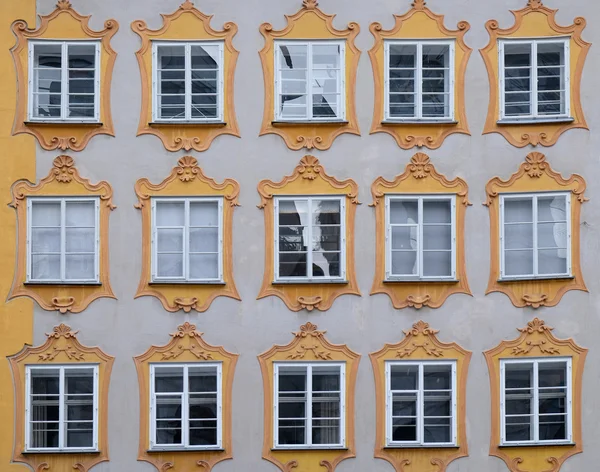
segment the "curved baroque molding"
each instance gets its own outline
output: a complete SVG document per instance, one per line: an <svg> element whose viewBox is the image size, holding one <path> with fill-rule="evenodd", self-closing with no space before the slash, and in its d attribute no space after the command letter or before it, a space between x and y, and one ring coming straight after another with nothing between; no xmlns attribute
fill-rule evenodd
<svg viewBox="0 0 600 472"><path fill-rule="evenodd" d="M565 293L571 290L588 291L583 278L580 261L580 220L581 204L589 200L584 195L586 183L582 176L575 174L565 179L551 168L544 154L537 152L531 152L526 157L525 162L520 165L519 170L506 181L496 177L492 178L486 185L487 198L484 204L490 208L490 275L486 294L500 291L509 297L514 306L538 308L542 306L554 306L558 304ZM573 278L564 279L532 280L500 281L500 223L499 194L513 192L543 192L546 191L570 191L573 195L571 202L571 260Z"/></svg>
<svg viewBox="0 0 600 472"><path fill-rule="evenodd" d="M149 29L144 20L137 20L131 23L132 30L141 37L142 45L136 54L140 70L142 85L142 100L140 120L137 135L155 135L160 139L167 150L173 152L181 150L202 152L208 149L214 139L221 135L229 135L240 137L234 106L234 84L235 70L239 53L233 45L233 39L239 29L233 21L225 23L222 30L215 30L210 25L213 15L207 15L199 11L190 0L186 0L173 14L161 14L163 21L162 27L156 30ZM200 123L168 124L152 122L152 59L152 40L193 41L203 41L220 40L224 42L224 68L223 113L224 123Z"/></svg>
<svg viewBox="0 0 600 472"><path fill-rule="evenodd" d="M465 111L465 79L466 69L472 50L464 41L464 36L470 28L469 22L463 21L459 22L455 31L444 27L444 16L436 14L426 7L423 0L413 2L412 9L403 15L394 15L395 25L391 30L385 30L379 22L371 23L370 30L375 39L375 44L369 52L372 66L375 85L375 101L371 133L386 133L391 135L402 149L410 149L414 147L436 149L440 147L449 135L457 133L470 135ZM455 123L400 123L384 122L385 118L385 56L384 42L391 39L454 39L456 44L455 53L455 90L454 105Z"/></svg>
<svg viewBox="0 0 600 472"><path fill-rule="evenodd" d="M466 388L468 369L472 353L464 349L456 343L442 343L437 336L438 330L431 329L428 323L419 320L410 330L404 331L405 338L400 342L395 344L387 344L380 350L370 354L375 379L376 397L376 420L377 426L375 446L375 457L388 461L397 472L415 472L429 469L431 465L437 466L436 472L445 472L449 464L456 459L468 456L468 449L466 427ZM457 376L457 448L437 448L433 447L419 448L386 448L386 392L385 365L386 361L404 360L411 361L456 360Z"/></svg>
<svg viewBox="0 0 600 472"><path fill-rule="evenodd" d="M355 387L360 355L352 351L345 345L339 345L330 343L325 336L326 331L319 330L317 326L309 322L300 327L299 331L291 333L295 336L288 345L275 345L265 352L259 355L258 359L261 369L264 393L264 439L262 457L276 466L283 472L293 472L297 470L334 472L339 463L346 459L355 457L355 440L354 436L355 426L354 418L355 414ZM273 394L274 362L322 362L331 361L344 362L346 366L346 382L345 386L346 404L345 430L346 444L344 449L311 449L293 450L273 449L273 427L274 423L273 410L274 401Z"/></svg>
<svg viewBox="0 0 600 472"><path fill-rule="evenodd" d="M177 328L176 332L170 334L172 339L168 344L161 346L152 346L143 354L134 358L138 377L140 397L140 434L138 454L138 461L144 461L150 463L160 472L166 471L179 472L194 470L200 470L208 472L218 463L232 458L232 430L231 426L232 410L232 387L238 355L229 352L221 346L212 346L204 341L203 334L196 329L196 325L186 322ZM222 449L218 450L174 451L149 451L150 426L149 422L150 402L150 363L158 363L165 364L170 363L187 363L218 362L222 363Z"/></svg>
<svg viewBox="0 0 600 472"><path fill-rule="evenodd" d="M102 134L114 137L114 129L111 112L111 84L114 65L117 54L110 45L111 40L118 30L118 23L113 19L106 20L102 31L92 30L89 26L90 16L82 16L74 10L69 0L59 0L54 11L46 16L39 16L41 25L36 29L30 29L26 21L18 20L11 27L18 41L11 51L16 68L18 87L18 97L13 131L13 135L25 133L36 137L41 147L46 150L79 151L84 149L92 137ZM28 42L30 40L100 40L101 45L100 84L100 115L99 122L87 123L75 123L29 122L27 116L29 71L28 66Z"/></svg>
<svg viewBox="0 0 600 472"><path fill-rule="evenodd" d="M265 90L264 115L259 136L270 134L276 134L282 137L288 147L293 150L308 149L328 150L338 136L345 133L360 135L356 113L355 98L356 76L360 52L355 45L355 39L361 29L356 22L350 22L345 30L338 30L333 25L334 15L327 15L321 11L316 0L303 0L303 7L293 15L285 15L287 26L281 30L275 30L270 23L263 23L259 29L265 40L265 45L259 53L263 69ZM322 40L324 39L346 40L346 68L345 72L346 90L346 121L341 123L331 122L300 123L286 122L274 122L275 95L274 40Z"/></svg>
<svg viewBox="0 0 600 472"><path fill-rule="evenodd" d="M53 166L48 175L36 185L24 180L16 181L12 187L12 201L9 205L16 209L17 221L17 262L14 280L8 298L29 297L33 299L45 310L56 311L62 314L83 312L95 299L104 297L116 299L110 285L109 274L109 215L116 207L112 202L113 190L105 180L95 184L80 176L73 159L65 154L54 158ZM26 283L27 269L27 197L43 197L62 196L92 196L100 198L99 237L99 284L85 284L81 285L71 284L38 284Z"/></svg>
<svg viewBox="0 0 600 472"><path fill-rule="evenodd" d="M265 210L265 265L263 283L257 300L268 296L278 296L291 311L299 311L303 309L310 311L316 309L323 311L329 309L337 297L345 294L360 295L356 278L354 256L354 228L356 205L361 204L358 200L358 185L351 179L340 181L327 174L317 158L308 154L302 158L292 174L277 182L262 180L257 187L262 201L258 207ZM342 284L320 283L274 284L274 211L273 197L279 195L296 195L300 196L321 195L338 195L346 197L346 266L347 282Z"/></svg>
<svg viewBox="0 0 600 472"><path fill-rule="evenodd" d="M139 179L135 185L135 191L139 201L134 207L142 211L142 269L141 278L135 298L143 296L153 296L159 299L165 309L170 312L182 310L188 314L192 309L201 312L207 311L215 297L223 296L240 300L233 278L233 252L232 243L233 209L238 206L239 184L234 179L225 179L222 183L218 183L213 179L204 175L195 158L186 155L178 160L178 165L173 168L169 176L159 184L151 184L147 178ZM151 197L199 197L202 196L222 196L224 200L223 209L223 276L224 284L164 283L151 284L152 230L152 212L150 201Z"/></svg>
<svg viewBox="0 0 600 472"><path fill-rule="evenodd" d="M461 293L471 295L466 273L464 239L465 215L467 207L471 204L468 199L468 186L461 177L450 180L438 172L425 153L417 153L411 159L404 172L391 181L378 177L371 186L373 202L370 206L375 207L376 217L376 269L371 294L388 294L395 309L410 307L419 309L425 306L432 308L439 308L451 294ZM384 201L386 194L419 195L442 194L456 194L456 271L457 281L451 282L404 281L392 282L385 281L386 242L385 209Z"/></svg>
<svg viewBox="0 0 600 472"><path fill-rule="evenodd" d="M555 18L557 11L544 6L541 0L528 0L527 6L517 11L511 11L515 18L514 26L505 29L501 29L497 20L490 20L485 24L490 37L488 45L480 50L488 73L490 89L490 98L487 118L483 134L498 133L504 136L510 144L520 148L529 145L553 146L563 133L571 129L578 128L588 129L581 103L580 93L581 79L585 60L591 44L582 39L582 32L586 25L585 17L577 17L572 25L564 27L557 24ZM551 123L498 124L500 103L499 90L498 40L506 38L559 37L570 36L571 112L574 121Z"/></svg>
<svg viewBox="0 0 600 472"><path fill-rule="evenodd" d="M87 472L96 465L109 460L108 447L108 396L110 379L114 358L106 354L99 347L88 347L81 344L77 338L78 331L74 331L68 326L62 323L54 328L52 333L47 333L47 341L42 345L36 347L26 346L18 353L8 358L12 370L15 388L15 440L12 461L26 464L36 471L69 472L76 470L80 472ZM99 368L98 417L98 452L88 453L40 453L30 454L24 453L25 441L25 417L26 393L25 384L26 380L25 367L34 365L63 364L98 364Z"/></svg>
<svg viewBox="0 0 600 472"><path fill-rule="evenodd" d="M559 472L562 465L568 458L583 451L581 419L582 404L581 402L583 373L585 360L588 350L577 345L573 339L558 339L552 333L553 328L545 324L544 320L534 318L526 327L516 329L521 333L515 340L503 341L496 347L484 352L489 372L491 395L491 437L489 454L503 460L511 472ZM501 420L500 399L500 359L535 357L534 358L555 356L572 357L572 421L573 445L554 446L550 445L536 446L500 447Z"/></svg>

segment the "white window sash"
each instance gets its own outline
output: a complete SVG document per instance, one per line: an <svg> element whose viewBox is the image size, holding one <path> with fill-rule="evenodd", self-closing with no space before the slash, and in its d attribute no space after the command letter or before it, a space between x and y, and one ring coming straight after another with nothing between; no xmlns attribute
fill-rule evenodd
<svg viewBox="0 0 600 472"><path fill-rule="evenodd" d="M498 42L499 64L499 85L500 91L499 96L500 107L499 121L558 121L570 118L571 114L570 60L570 38L558 37L556 38L545 38L526 40L501 40ZM565 114L539 114L538 109L538 64L537 49L538 45L545 43L562 43L564 47L564 56L565 62L564 66L565 82L564 88L565 102ZM505 73L505 60L504 47L507 43L517 45L522 44L531 45L531 74L530 81L531 85L530 96L531 109L532 113L529 115L507 116L505 112L505 84L506 80Z"/></svg>
<svg viewBox="0 0 600 472"><path fill-rule="evenodd" d="M276 197L274 200L274 265L275 282L279 282L344 281L346 280L346 207L345 197L335 196L305 196L300 195L292 197ZM309 221L306 227L307 233L307 277L284 277L279 275L279 202L284 201L290 201L292 202L300 200L308 202L308 215ZM314 200L325 201L340 201L340 276L313 276L312 273L313 260L312 241L313 232L312 217L312 203Z"/></svg>
<svg viewBox="0 0 600 472"><path fill-rule="evenodd" d="M549 357L547 358L509 359L500 359L500 417L501 421L500 440L501 445L537 445L570 444L573 440L572 417L572 357ZM539 365L545 363L557 363L562 362L566 364L566 434L567 438L564 440L539 440L539 385L538 381L539 375ZM506 396L505 379L506 365L510 364L531 364L533 369L532 386L532 407L534 440L524 441L506 441Z"/></svg>
<svg viewBox="0 0 600 472"><path fill-rule="evenodd" d="M385 428L386 434L386 446L391 447L429 447L452 446L456 445L457 439L457 425L458 421L457 414L457 365L456 360L450 360L446 361L386 361L385 364L385 400L386 422ZM451 413L452 417L451 436L451 442L445 443L424 442L424 366L436 365L451 366L451 380L452 384L451 401ZM416 392L417 400L417 419L416 423L417 437L416 441L393 441L393 423L392 419L393 405L393 391L391 388L391 368L396 365L409 366L418 366L419 370L419 381L418 388Z"/></svg>
<svg viewBox="0 0 600 472"><path fill-rule="evenodd" d="M173 123L189 122L196 123L218 123L223 122L224 118L224 42L220 40L214 41L196 41L192 42L162 41L152 41L152 101L153 105L152 110L152 122ZM159 62L158 61L158 48L165 46L183 46L185 49L185 116L181 118L161 118L158 94L160 89L160 81L158 73ZM191 62L191 46L218 46L219 50L218 54L217 81L217 117L192 117L192 85Z"/></svg>
<svg viewBox="0 0 600 472"><path fill-rule="evenodd" d="M151 266L152 282L175 283L223 283L223 201L222 197L199 197L195 198L161 197L161 198L151 198L152 222L152 235L151 239L152 251ZM190 253L189 248L190 216L190 204L195 202L205 203L210 202L214 202L218 204L218 253L217 257L218 265L218 278L194 278L190 277ZM185 220L183 228L177 227L161 226L160 228L183 229L183 276L176 276L172 277L164 276L158 276L158 233L156 207L157 203L184 203L184 210Z"/></svg>
<svg viewBox="0 0 600 472"><path fill-rule="evenodd" d="M26 279L28 283L51 284L87 284L99 282L99 261L100 231L99 233L100 220L99 209L100 201L98 197L64 197L60 198L50 197L27 197L27 236L26 240L27 266L27 270ZM94 202L95 214L95 234L94 267L95 277L91 279L84 279L66 278L66 203L75 203L80 202L85 203L90 202ZM32 225L33 213L32 208L34 202L55 203L60 203L61 207L60 214L61 221L60 226L60 278L56 279L34 279L32 276L32 265L33 261L32 252Z"/></svg>
<svg viewBox="0 0 600 472"><path fill-rule="evenodd" d="M500 195L500 257L500 280L545 279L571 277L572 273L571 243L572 233L571 193L565 192L542 192L538 193L524 193L504 194ZM567 246L566 251L567 259L566 263L567 269L567 273L547 274L539 274L538 261L538 205L537 200L539 196L544 197L565 197L566 204L565 208L567 236ZM505 270L505 264L506 254L505 245L506 241L505 234L505 201L511 199L525 199L532 198L533 224L533 274L513 275L506 275Z"/></svg>
<svg viewBox="0 0 600 472"><path fill-rule="evenodd" d="M385 240L386 255L385 266L385 276L386 280L394 281L411 280L427 280L431 281L442 280L456 280L456 196L443 194L437 195L408 195L410 194L396 195L389 194L385 196L385 225L386 229ZM447 276L427 276L423 275L423 255L424 251L423 230L424 224L423 215L423 203L429 201L450 201L451 221L451 275ZM415 225L409 224L399 224L394 226L416 227L417 237L417 274L392 274L392 235L391 212L391 203L395 201L414 201L418 200L418 221Z"/></svg>
<svg viewBox="0 0 600 472"><path fill-rule="evenodd" d="M222 438L222 419L223 415L222 394L223 390L222 381L222 362L202 362L200 363L160 363L150 364L150 436L149 438L151 450L212 450L221 449L223 445ZM217 443L213 445L190 445L189 440L189 367L206 367L215 369L217 390L216 396L217 404ZM182 401L181 417L182 433L181 431L182 440L180 444L158 444L156 438L157 430L156 425L157 421L156 412L157 408L156 404L157 396L181 395ZM178 368L183 368L183 392L170 392L162 395L155 392L155 385L156 369L161 367Z"/></svg>
<svg viewBox="0 0 600 472"><path fill-rule="evenodd" d="M274 362L274 397L273 395L274 426L273 445L274 449L337 449L344 448L346 443L345 437L346 417L346 389L345 370L346 366L345 362L327 362L323 361L314 363L294 362ZM313 367L324 367L322 366L339 367L340 371L340 443L336 444L312 444L312 371ZM278 439L279 427L279 371L280 367L304 367L306 378L306 404L305 443L292 445L279 445Z"/></svg>
<svg viewBox="0 0 600 472"><path fill-rule="evenodd" d="M426 41L409 41L387 40L384 43L384 117L385 121L396 122L438 122L453 121L455 118L455 41L440 41L436 40ZM423 117L423 77L422 50L424 45L437 45L449 47L449 68L447 80L449 81L448 103L449 115L442 117ZM399 45L415 46L416 51L415 62L414 90L415 92L415 115L411 117L392 117L390 111L390 67L389 62L390 46Z"/></svg>
<svg viewBox="0 0 600 472"><path fill-rule="evenodd" d="M68 366L62 365L26 365L26 378L25 393L26 397L25 406L25 452L93 452L98 450L98 445L99 391L99 369L98 364L76 364ZM93 369L93 447L66 447L65 398L65 370L86 368ZM31 370L59 370L59 447L41 447L35 448L31 446L31 436L32 430L31 425L32 417Z"/></svg>
<svg viewBox="0 0 600 472"><path fill-rule="evenodd" d="M303 122L307 121L324 122L337 122L346 120L346 70L345 51L346 45L345 41L329 40L308 41L310 42L296 41L275 41L274 53L275 71L274 83L275 97L274 103L275 105L274 116L276 121L289 122ZM338 45L340 48L340 68L337 82L338 86L338 112L336 117L313 117L313 94L312 90L313 70L313 45ZM289 45L302 46L307 46L307 70L306 81L307 85L306 94L306 116L298 117L286 117L282 116L281 102L282 88L280 49L281 46L291 46Z"/></svg>
<svg viewBox="0 0 600 472"><path fill-rule="evenodd" d="M28 46L28 120L34 122L66 122L70 123L87 122L98 122L100 119L100 101L101 53L99 41L77 41L29 40ZM34 94L39 92L36 88L34 81L35 56L34 51L36 45L48 45L50 44L61 44L61 113L59 117L36 117L34 113ZM95 46L94 87L94 117L90 118L80 117L69 117L69 96L70 90L68 72L68 47L73 46Z"/></svg>

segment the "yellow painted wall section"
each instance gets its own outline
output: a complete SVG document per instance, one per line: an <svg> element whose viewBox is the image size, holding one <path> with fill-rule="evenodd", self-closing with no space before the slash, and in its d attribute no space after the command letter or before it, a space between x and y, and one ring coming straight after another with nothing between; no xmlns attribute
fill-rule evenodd
<svg viewBox="0 0 600 472"><path fill-rule="evenodd" d="M19 0L17 1L0 1L0 91L0 145L3 170L0 174L0 252L0 471L27 471L27 467L20 465L9 465L12 457L14 440L14 394L12 378L8 361L5 357L20 351L26 343L32 344L33 330L33 302L28 299L18 299L7 303L6 299L13 279L16 256L16 219L14 210L7 205L10 200L10 189L13 182L19 179L35 180L35 157L36 153L34 139L30 136L11 136L17 98L17 84L14 65L10 50L15 45L15 38L11 30L11 24L15 21L21 19L35 25L35 16L36 4L35 0Z"/></svg>

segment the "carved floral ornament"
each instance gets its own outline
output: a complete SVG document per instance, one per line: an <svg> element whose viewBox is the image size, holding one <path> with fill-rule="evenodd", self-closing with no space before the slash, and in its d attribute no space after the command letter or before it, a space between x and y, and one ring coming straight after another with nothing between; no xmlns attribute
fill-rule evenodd
<svg viewBox="0 0 600 472"><path fill-rule="evenodd" d="M102 297L116 298L111 288L109 278L109 253L108 230L110 212L116 208L112 201L113 192L111 187L105 180L93 185L88 179L81 177L72 157L66 155L62 155L55 158L48 175L36 185L24 180L16 181L12 187L12 201L9 205L16 209L18 232L17 264L13 283L8 299L25 296L34 299L44 310L57 311L62 314L71 313L80 313L95 300ZM99 218L99 284L89 285L31 284L27 283L27 206L26 202L28 197L64 197L73 196L96 197L100 199Z"/></svg>
<svg viewBox="0 0 600 472"><path fill-rule="evenodd" d="M456 133L470 135L465 111L465 81L466 69L472 50L464 41L464 36L470 28L469 22L459 21L456 31L446 28L444 24L444 16L433 13L422 0L412 2L412 9L403 15L394 15L395 23L392 29L385 30L379 22L371 23L370 30L375 39L375 44L369 52L375 85L375 101L371 133L386 133L392 136L402 149L423 148L436 149L440 147L448 136ZM385 42L389 40L451 40L455 43L454 66L454 102L453 117L446 122L427 123L422 121L408 122L396 122L386 119L385 74Z"/></svg>
<svg viewBox="0 0 600 472"><path fill-rule="evenodd" d="M326 331L318 329L317 325L309 322L300 327L300 331L292 332L294 337L288 345L275 345L258 357L262 373L264 394L264 429L263 458L276 466L283 472L289 472L309 470L334 472L339 463L346 459L355 457L354 422L356 378L360 355L352 351L345 345L331 344L325 336ZM316 450L304 449L302 451L292 450L274 449L273 426L274 422L273 409L274 401L273 396L274 362L338 362L345 363L345 383L342 394L346 396L345 436L346 440L345 448Z"/></svg>
<svg viewBox="0 0 600 472"><path fill-rule="evenodd" d="M138 460L150 463L159 471L184 472L194 470L210 472L216 464L232 458L231 419L232 411L232 386L238 355L229 352L221 346L213 346L204 341L202 332L198 331L196 325L186 322L178 326L177 331L170 334L171 340L168 344L161 346L152 346L143 354L134 358L138 376L140 396L140 427ZM172 451L157 451L149 452L150 423L150 364L192 363L200 365L204 362L221 363L222 421L222 448L218 450Z"/></svg>
<svg viewBox="0 0 600 472"><path fill-rule="evenodd" d="M455 343L442 343L437 336L438 330L434 330L425 321L418 321L408 330L404 331L404 339L397 344L387 344L380 350L370 354L376 384L376 411L377 425L375 447L375 457L388 461L397 472L445 472L451 462L462 457L468 456L468 449L466 433L466 385L471 353ZM457 405L457 448L386 448L386 362L397 361L434 361L436 360L456 361L457 379L456 397Z"/></svg>
<svg viewBox="0 0 600 472"><path fill-rule="evenodd" d="M109 44L118 30L118 23L113 19L106 20L102 31L92 30L89 26L90 16L83 16L76 12L69 0L60 0L56 5L56 9L48 15L40 16L40 24L38 28L30 29L26 21L20 20L13 23L12 29L17 39L16 45L11 49L16 69L18 84L29 84L28 57L28 40L37 40L100 41L100 63L98 69L101 73L100 79L99 122L75 123L33 122L28 120L28 89L26 85L18 87L18 98L13 131L13 135L25 133L35 136L42 148L46 150L79 151L84 149L92 137L103 134L114 137L114 129L111 112L111 85L113 69L117 54Z"/></svg>
<svg viewBox="0 0 600 472"><path fill-rule="evenodd" d="M287 27L276 31L271 23L263 23L259 29L265 40L265 45L259 53L262 64L265 88L264 115L260 135L273 134L281 136L288 148L295 150L308 149L328 150L338 136L345 133L360 135L356 113L355 96L356 75L360 53L355 44L355 39L361 29L356 22L350 22L345 30L338 30L333 25L334 15L325 14L318 6L317 0L303 0L302 7L295 15L285 15ZM344 122L310 122L306 123L280 122L274 120L276 90L274 80L275 40L331 40L345 40L345 94L346 102L345 109L346 117Z"/></svg>
<svg viewBox="0 0 600 472"><path fill-rule="evenodd" d="M87 472L96 465L109 460L107 431L108 421L108 395L110 379L114 358L106 354L99 347L88 347L81 344L77 337L79 332L72 330L70 326L62 323L46 334L47 341L38 347L26 346L18 353L9 357L15 388L15 440L12 461L26 464L35 471L68 472L74 471ZM26 366L46 365L69 365L82 363L98 365L98 409L98 452L92 453L63 454L49 453L24 454L25 441L26 377Z"/></svg>
<svg viewBox="0 0 600 472"><path fill-rule="evenodd" d="M202 152L209 148L213 140L222 135L240 136L234 105L234 84L235 70L239 53L233 45L233 39L239 29L233 21L225 23L222 30L215 30L209 25L213 16L204 14L195 7L193 2L187 0L172 14L161 14L164 23L161 28L154 30L149 28L144 20L137 20L131 23L132 30L140 37L142 44L136 55L140 69L142 85L142 106L137 135L154 135L160 139L167 150L173 152L181 150ZM219 41L224 43L223 86L223 122L204 122L166 123L153 120L152 63L152 41Z"/></svg>
<svg viewBox="0 0 600 472"><path fill-rule="evenodd" d="M239 206L238 197L240 191L238 182L232 179L225 179L221 184L209 177L205 176L196 159L190 156L180 158L168 177L159 184L153 184L146 178L139 179L135 185L135 191L139 201L134 207L142 211L142 273L135 298L143 296L153 296L159 299L166 311L173 312L183 310L187 314L193 310L204 313L209 308L215 298L222 296L240 300L233 276L233 252L232 243L233 211L235 207ZM152 210L150 202L152 197L223 197L223 244L223 284L181 283L151 283L152 257Z"/></svg>
<svg viewBox="0 0 600 472"><path fill-rule="evenodd" d="M450 295L460 293L471 295L467 279L464 250L464 225L466 209L471 204L468 198L468 186L461 177L450 180L438 172L428 156L423 153L416 153L411 159L404 172L391 181L379 176L371 186L373 201L370 206L375 207L376 217L376 269L371 294L388 294L395 309L410 307L420 309L424 307L439 308ZM386 209L384 204L386 195L418 196L423 195L429 196L434 194L447 195L456 195L456 280L445 282L407 281L397 281L391 282L386 280Z"/></svg>
<svg viewBox="0 0 600 472"><path fill-rule="evenodd" d="M501 29L497 20L490 20L485 24L490 37L488 45L480 51L486 65L490 86L490 98L487 118L483 134L498 133L504 136L511 145L521 148L529 145L553 146L564 132L577 128L588 129L581 103L581 78L587 54L591 45L582 39L582 33L586 25L586 20L582 17L575 18L573 24L567 27L558 25L555 18L557 11L546 7L541 0L529 0L525 8L512 12L515 18L514 25L505 29ZM570 61L568 73L570 73L570 99L571 117L567 120L545 123L526 122L503 124L498 122L500 115L500 98L498 41L507 38L551 38L553 37L570 37Z"/></svg>
<svg viewBox="0 0 600 472"><path fill-rule="evenodd" d="M544 320L535 318L523 328L517 328L521 335L510 341L503 341L496 347L484 353L489 371L491 394L491 437L489 454L503 460L511 472L559 472L562 465L569 457L582 452L581 409L582 379L587 349L580 347L571 339L558 339L552 334L553 328L545 324ZM500 447L501 420L500 399L500 359L521 359L559 356L571 358L572 366L572 411L571 415L573 444L565 446L545 445L541 448L536 446Z"/></svg>
<svg viewBox="0 0 600 472"><path fill-rule="evenodd" d="M302 158L292 174L277 182L264 179L257 185L261 201L257 208L264 210L265 222L265 265L263 283L257 299L273 296L279 297L291 311L299 311L305 309L309 311L317 310L324 311L329 309L337 297L345 294L360 295L356 279L354 257L354 226L356 207L359 203L358 198L358 185L351 179L341 181L332 176L328 175L318 159L310 154ZM332 195L345 197L346 201L345 213L346 265L346 281L342 283L293 283L279 284L275 283L274 253L275 249L273 237L275 228L274 199L277 195L303 197L315 195Z"/></svg>
<svg viewBox="0 0 600 472"><path fill-rule="evenodd" d="M544 154L537 152L530 152L517 171L507 181L495 176L486 185L487 198L484 205L489 207L491 248L490 275L486 294L500 291L509 297L514 306L537 308L544 306L554 306L558 304L565 293L571 290L587 291L581 270L580 257L580 221L581 205L589 199L585 197L586 183L582 176L574 174L567 179L552 169ZM572 277L560 279L501 281L500 262L501 258L500 229L500 208L499 195L505 193L521 193L552 192L552 191L572 193L570 218L571 224L571 255Z"/></svg>

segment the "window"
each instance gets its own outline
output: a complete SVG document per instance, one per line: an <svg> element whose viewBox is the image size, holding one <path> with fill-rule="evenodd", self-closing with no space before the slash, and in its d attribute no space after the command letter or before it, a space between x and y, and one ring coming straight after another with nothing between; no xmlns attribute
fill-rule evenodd
<svg viewBox="0 0 600 472"><path fill-rule="evenodd" d="M29 41L29 88L30 92L29 101L29 118L33 121L99 121L99 99L100 81L99 77L100 51L98 42Z"/></svg>
<svg viewBox="0 0 600 472"><path fill-rule="evenodd" d="M512 194L501 195L501 278L506 278L566 277L571 275L570 244L570 193L546 193L544 194Z"/></svg>
<svg viewBox="0 0 600 472"><path fill-rule="evenodd" d="M500 59L501 119L518 120L551 119L557 117L568 118L570 114L569 98L570 94L569 49L569 39L542 39L522 41L504 40L499 42Z"/></svg>
<svg viewBox="0 0 600 472"><path fill-rule="evenodd" d="M221 383L221 364L200 363L202 364L189 364L151 365L151 449L183 448L188 449L215 449L221 447L222 414Z"/></svg>
<svg viewBox="0 0 600 472"><path fill-rule="evenodd" d="M223 211L221 198L152 198L153 223L153 282L222 282L222 215Z"/></svg>
<svg viewBox="0 0 600 472"><path fill-rule="evenodd" d="M454 41L422 41L418 42L410 41L385 41L386 76L385 78L386 96L385 120L412 121L422 120L429 121L454 119Z"/></svg>
<svg viewBox="0 0 600 472"><path fill-rule="evenodd" d="M548 358L550 359L501 360L501 412L502 424L501 439L503 444L544 444L558 442L570 442L572 437L571 426L571 358Z"/></svg>
<svg viewBox="0 0 600 472"><path fill-rule="evenodd" d="M219 41L205 42L179 43L153 42L153 56L154 72L153 85L154 95L154 107L153 112L155 121L185 121L198 122L223 120L223 67L224 59L223 42Z"/></svg>
<svg viewBox="0 0 600 472"><path fill-rule="evenodd" d="M275 114L276 120L285 121L341 121L345 119L345 43L341 41L331 41L291 42L275 41L276 85L276 107Z"/></svg>
<svg viewBox="0 0 600 472"><path fill-rule="evenodd" d="M390 280L402 280L455 278L455 196L387 196L386 201L387 224L386 245L386 278Z"/></svg>
<svg viewBox="0 0 600 472"><path fill-rule="evenodd" d="M304 447L344 447L345 387L345 364L321 363L314 364L292 363L275 363L275 423L274 446L283 448Z"/></svg>
<svg viewBox="0 0 600 472"><path fill-rule="evenodd" d="M456 441L456 362L408 362L386 361L386 445L391 446L427 446L454 445Z"/></svg>
<svg viewBox="0 0 600 472"><path fill-rule="evenodd" d="M345 199L340 197L276 197L275 202L275 267L276 280L323 280L334 279L343 280L345 276Z"/></svg>
<svg viewBox="0 0 600 472"><path fill-rule="evenodd" d="M51 283L90 283L98 282L99 208L98 198L28 198L29 232L27 240L28 254L28 282Z"/></svg>
<svg viewBox="0 0 600 472"><path fill-rule="evenodd" d="M98 366L53 366L26 366L26 393L27 399L26 422L26 450L55 452L64 451L97 450L98 418Z"/></svg>

